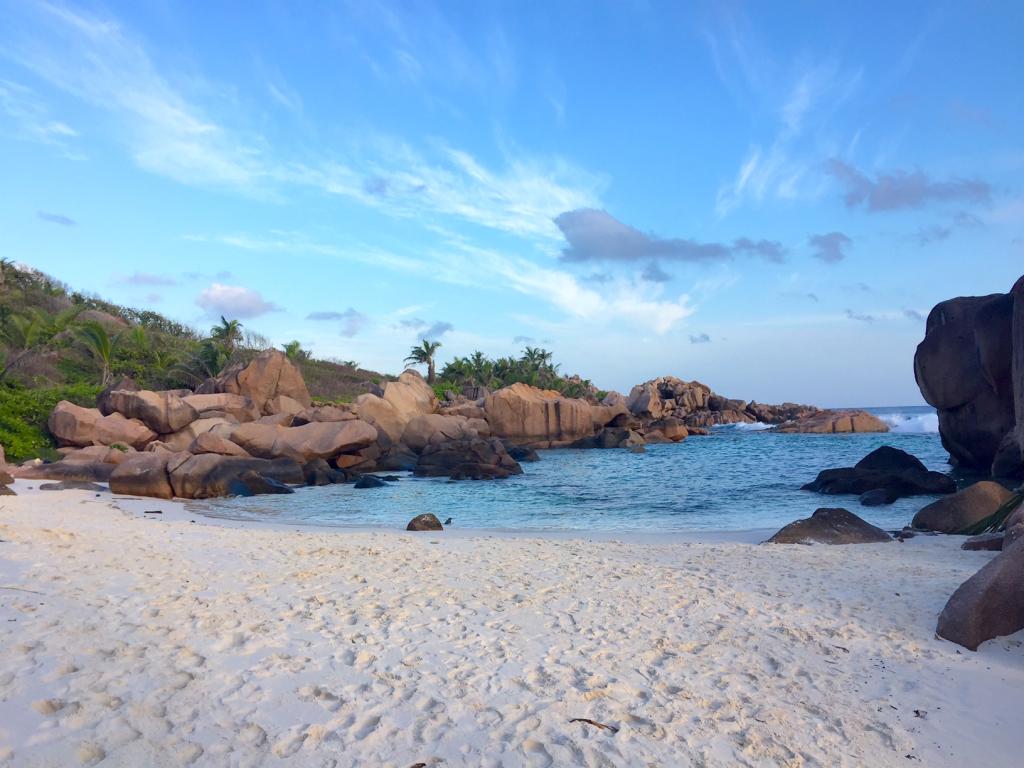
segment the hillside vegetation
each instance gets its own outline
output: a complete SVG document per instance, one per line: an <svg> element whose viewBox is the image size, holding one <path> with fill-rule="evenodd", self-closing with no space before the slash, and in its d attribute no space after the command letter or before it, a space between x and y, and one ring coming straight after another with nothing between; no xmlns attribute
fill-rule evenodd
<svg viewBox="0 0 1024 768"><path fill-rule="evenodd" d="M128 376L142 389L193 388L235 362L246 362L271 344L266 338L246 330L239 321L223 318L205 334L152 311L124 307L72 289L42 272L0 259L0 441L9 460L53 456L53 442L45 427L47 418L54 405L62 399L92 407L101 389ZM391 377L359 368L357 362L315 359L295 341L283 349L300 368L315 401L346 402Z"/></svg>

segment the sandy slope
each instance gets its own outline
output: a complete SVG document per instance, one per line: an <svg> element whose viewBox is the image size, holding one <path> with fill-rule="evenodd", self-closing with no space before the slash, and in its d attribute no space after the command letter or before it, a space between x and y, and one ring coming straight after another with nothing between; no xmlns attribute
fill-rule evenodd
<svg viewBox="0 0 1024 768"><path fill-rule="evenodd" d="M231 765L244 766L579 765L962 765L984 756L986 766L1016 765L1020 703L1024 690L1024 634L991 642L975 655L933 638L935 618L949 593L991 555L960 552L955 541L936 538L858 547L759 547L742 544L633 543L392 533L300 532L218 526L178 513L144 517L87 492L65 492L0 498L0 765ZM569 720L579 716L612 725L617 733Z"/></svg>

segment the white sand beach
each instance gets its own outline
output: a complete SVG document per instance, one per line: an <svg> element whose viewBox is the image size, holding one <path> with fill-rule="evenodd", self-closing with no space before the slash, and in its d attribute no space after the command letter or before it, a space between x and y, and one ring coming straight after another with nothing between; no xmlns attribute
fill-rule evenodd
<svg viewBox="0 0 1024 768"><path fill-rule="evenodd" d="M1024 681L1024 633L986 643L977 654L933 637L936 617L951 592L993 554L961 551L955 538L919 537L903 543L838 547L770 546L730 543L596 541L529 537L303 530L220 525L167 502L127 502L88 492L33 493L19 480L19 496L0 499L0 766L213 766L732 766L906 766L1019 765L1018 726ZM574 719L583 717L618 730L604 729Z"/></svg>

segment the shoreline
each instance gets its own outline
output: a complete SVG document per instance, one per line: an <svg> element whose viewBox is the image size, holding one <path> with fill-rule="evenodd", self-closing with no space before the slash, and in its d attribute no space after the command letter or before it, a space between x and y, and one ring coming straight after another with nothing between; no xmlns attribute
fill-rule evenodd
<svg viewBox="0 0 1024 768"><path fill-rule="evenodd" d="M930 766L960 765L982 753L990 766L1011 766L1018 755L1012 724L1024 678L1024 633L991 641L974 654L934 637L934 620L951 591L993 555L962 551L947 537L921 537L900 543L838 547L668 541L646 543L482 534L327 531L201 522L177 502L135 501L80 491L33 492L0 500L0 595L0 766L12 765L415 765L598 765L702 763L708 765L908 765L908 755ZM569 721L580 716L611 725L616 732ZM165 510L149 517L133 506Z"/></svg>

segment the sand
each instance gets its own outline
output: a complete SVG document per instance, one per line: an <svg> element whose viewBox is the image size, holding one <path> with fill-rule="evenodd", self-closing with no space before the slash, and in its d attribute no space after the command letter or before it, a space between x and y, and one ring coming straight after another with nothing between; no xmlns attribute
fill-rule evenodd
<svg viewBox="0 0 1024 768"><path fill-rule="evenodd" d="M0 766L212 766L586 766L1019 765L1020 703L1024 694L1024 633L987 643L975 654L934 637L935 618L952 590L993 555L960 551L954 538L920 537L907 542L844 547L760 546L738 543L601 541L498 536L301 530L217 524L170 502L129 502L87 492L30 493L20 480L21 495L0 500ZM618 730L606 729L572 719L586 718Z"/></svg>

